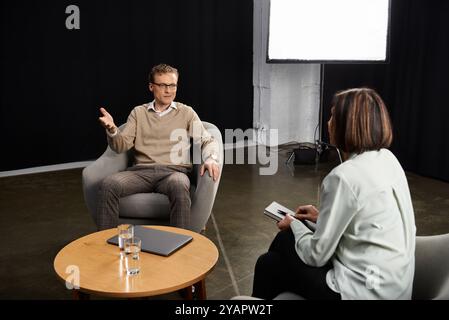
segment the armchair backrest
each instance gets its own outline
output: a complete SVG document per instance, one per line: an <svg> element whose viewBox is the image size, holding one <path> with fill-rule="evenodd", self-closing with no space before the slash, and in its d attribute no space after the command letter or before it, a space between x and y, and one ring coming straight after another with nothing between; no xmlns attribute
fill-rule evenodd
<svg viewBox="0 0 449 320"><path fill-rule="evenodd" d="M224 155L223 142L222 135L220 131L214 124L204 121L201 122L205 128L219 143L219 153L220 173L222 169L224 161ZM194 164L192 169L191 178L191 183L196 186L200 172L199 167L200 169L200 164ZM133 166L134 148L132 148L126 153L127 159L127 166ZM190 151L191 153L191 159L193 159L193 144ZM123 128L126 124L122 124L119 128ZM107 148L110 152L114 153L108 146ZM191 140L192 144L193 142L192 138Z"/></svg>
<svg viewBox="0 0 449 320"><path fill-rule="evenodd" d="M132 158L133 150L126 152L128 153L117 154L108 146L103 154L95 161L84 169L82 174L84 197L89 211L95 221L98 191L100 184L104 178L114 173L125 170L128 166L132 165ZM200 179L200 165L196 163L193 167L191 176L192 184L196 186L196 191L192 197L192 225L191 229L199 232L205 225L212 209L218 187L219 181L214 183L207 173ZM218 142L219 146L219 156L220 174L223 168L224 156L222 135L216 126L207 122L202 122L206 129Z"/></svg>
<svg viewBox="0 0 449 320"><path fill-rule="evenodd" d="M424 236L416 236L415 266L415 273L413 287L413 299L421 300L436 299L449 299L449 234L440 234L442 235Z"/></svg>

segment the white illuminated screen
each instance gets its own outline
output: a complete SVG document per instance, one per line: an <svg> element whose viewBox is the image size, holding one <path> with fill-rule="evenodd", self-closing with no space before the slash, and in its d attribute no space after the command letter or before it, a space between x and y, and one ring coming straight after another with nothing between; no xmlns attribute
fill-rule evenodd
<svg viewBox="0 0 449 320"><path fill-rule="evenodd" d="M387 52L387 43L389 7L389 0L271 0L270 9L268 50L268 60L351 61L385 61Z"/></svg>

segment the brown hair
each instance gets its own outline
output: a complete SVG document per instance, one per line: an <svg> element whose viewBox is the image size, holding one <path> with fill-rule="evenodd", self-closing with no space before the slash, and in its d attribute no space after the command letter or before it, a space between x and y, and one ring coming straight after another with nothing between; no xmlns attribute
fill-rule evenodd
<svg viewBox="0 0 449 320"><path fill-rule="evenodd" d="M155 66L154 66L150 72L149 77L149 81L150 83L154 83L154 76L157 74L171 73L175 73L179 79L179 73L177 69L169 65L165 64L159 64Z"/></svg>
<svg viewBox="0 0 449 320"><path fill-rule="evenodd" d="M393 137L392 127L388 111L382 99L373 89L365 88L356 88L338 92L334 95L332 104L333 110L330 134L333 136L336 147L347 153L361 153L365 151L376 150L383 148L387 148L391 145Z"/></svg>

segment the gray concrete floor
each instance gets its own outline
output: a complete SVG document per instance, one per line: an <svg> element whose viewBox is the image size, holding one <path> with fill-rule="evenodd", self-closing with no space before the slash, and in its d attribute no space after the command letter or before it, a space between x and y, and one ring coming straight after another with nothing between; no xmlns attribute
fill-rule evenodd
<svg viewBox="0 0 449 320"><path fill-rule="evenodd" d="M0 263L0 299L71 299L72 295L57 278L53 270L53 259L60 249L77 238L95 231L95 227L84 204L81 185L81 169L70 170L4 178L0 178L0 244L1 248ZM259 175L259 165L225 165L212 216L208 223L205 235L219 247L220 257L216 266L206 280L208 299L228 299L238 294L249 295L252 290L254 265L259 255L265 252L277 231L274 221L263 215L263 210L273 199L293 209L300 204L318 204L319 185L332 164L288 166L284 164L287 154L281 150L278 172L271 176ZM418 235L449 233L449 184L409 173L408 177L414 205ZM180 299L177 294L159 296L155 299Z"/></svg>

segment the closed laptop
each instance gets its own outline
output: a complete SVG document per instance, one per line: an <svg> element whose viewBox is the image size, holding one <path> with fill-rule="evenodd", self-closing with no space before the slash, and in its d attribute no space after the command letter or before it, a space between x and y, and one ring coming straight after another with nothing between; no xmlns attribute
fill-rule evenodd
<svg viewBox="0 0 449 320"><path fill-rule="evenodd" d="M165 231L154 229L150 227L148 228L141 226L134 226L134 236L138 237L142 240L141 247L142 251L160 255L164 256L168 256L187 244L193 239L191 236ZM118 245L118 236L115 236L107 240L107 243L115 245Z"/></svg>

